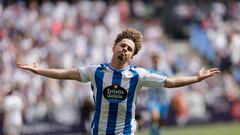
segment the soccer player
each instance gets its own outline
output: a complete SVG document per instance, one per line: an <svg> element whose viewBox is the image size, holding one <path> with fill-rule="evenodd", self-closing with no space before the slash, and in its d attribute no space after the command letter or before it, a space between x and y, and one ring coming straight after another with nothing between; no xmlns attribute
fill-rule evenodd
<svg viewBox="0 0 240 135"><path fill-rule="evenodd" d="M47 69L39 67L35 64L24 64L18 63L17 66L23 69L29 70L37 74L56 79L68 79L83 82L91 82L95 104L95 112L91 127L92 127L92 135L100 135L104 134L111 135L115 134L118 135L122 134L127 135L134 134L136 130L135 111L138 95L142 87L169 87L167 88L179 87L199 82L209 77L214 76L221 72L216 68L207 70L201 69L197 75L186 77L169 77L157 74L156 73L143 68L129 65L129 61L140 51L142 44L142 34L135 29L129 28L118 34L112 49L113 54L110 63L108 63L97 65L91 65L74 69Z"/></svg>
<svg viewBox="0 0 240 135"><path fill-rule="evenodd" d="M150 111L151 121L150 135L161 135L162 131L162 128L167 119L170 105L169 99L167 98L167 94L166 89L162 88L149 88L147 92L148 97L147 104L149 111ZM167 63L163 61L159 54L155 54L155 52L151 57L151 62L152 68L156 74L162 74L168 76L172 76L173 74L171 67L166 64Z"/></svg>

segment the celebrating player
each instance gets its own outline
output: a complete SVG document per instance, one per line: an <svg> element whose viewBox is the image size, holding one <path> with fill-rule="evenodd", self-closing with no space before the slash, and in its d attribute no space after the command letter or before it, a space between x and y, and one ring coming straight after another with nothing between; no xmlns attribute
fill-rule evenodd
<svg viewBox="0 0 240 135"><path fill-rule="evenodd" d="M138 94L142 87L169 87L167 88L179 87L199 82L209 77L217 75L220 71L216 68L208 69L210 70L201 69L197 75L185 77L170 77L164 76L143 68L129 65L129 61L139 52L142 46L142 35L139 31L129 28L118 34L112 49L113 54L110 63L108 63L97 65L91 65L74 69L47 69L39 67L35 64L24 64L18 63L17 66L23 69L29 70L37 74L56 79L65 79L76 80L82 82L91 82L95 104L95 113L92 122L92 135L99 135L105 134L109 135L116 134L134 134L136 130L135 112Z"/></svg>

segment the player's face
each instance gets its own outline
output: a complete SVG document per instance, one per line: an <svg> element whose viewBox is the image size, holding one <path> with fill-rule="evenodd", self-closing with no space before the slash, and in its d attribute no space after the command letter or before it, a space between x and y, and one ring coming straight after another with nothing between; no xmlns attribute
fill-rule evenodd
<svg viewBox="0 0 240 135"><path fill-rule="evenodd" d="M131 59L133 57L135 45L133 41L129 39L125 39L127 38L123 39L113 47L113 52L116 58L122 61L127 61Z"/></svg>

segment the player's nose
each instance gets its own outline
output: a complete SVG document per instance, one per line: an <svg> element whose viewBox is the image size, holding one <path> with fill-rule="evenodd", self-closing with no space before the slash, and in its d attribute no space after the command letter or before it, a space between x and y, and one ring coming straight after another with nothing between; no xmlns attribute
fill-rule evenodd
<svg viewBox="0 0 240 135"><path fill-rule="evenodd" d="M122 50L126 52L127 52L127 47L123 47Z"/></svg>

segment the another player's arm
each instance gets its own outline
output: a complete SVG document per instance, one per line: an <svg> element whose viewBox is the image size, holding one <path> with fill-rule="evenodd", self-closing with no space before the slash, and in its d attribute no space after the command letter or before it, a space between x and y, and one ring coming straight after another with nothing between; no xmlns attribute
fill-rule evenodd
<svg viewBox="0 0 240 135"><path fill-rule="evenodd" d="M36 74L52 78L57 79L64 79L75 80L80 81L79 78L80 80L80 75L77 69L51 69L41 68L39 67L35 64L23 64L19 63L18 62L17 67L27 70L28 70Z"/></svg>
<svg viewBox="0 0 240 135"><path fill-rule="evenodd" d="M167 78L166 83L165 81L165 86L163 87L171 88L184 86L199 82L209 77L217 75L219 73L220 73L219 69L215 68L213 68L208 70L202 69L200 70L198 74L194 76L184 77L171 77Z"/></svg>

